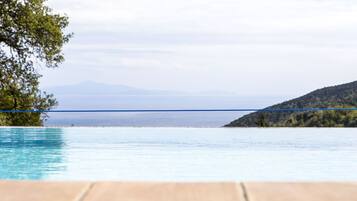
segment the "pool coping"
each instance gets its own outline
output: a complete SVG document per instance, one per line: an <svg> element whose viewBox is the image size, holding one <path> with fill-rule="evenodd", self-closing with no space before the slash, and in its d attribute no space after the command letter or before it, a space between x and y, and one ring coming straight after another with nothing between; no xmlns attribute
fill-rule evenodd
<svg viewBox="0 0 357 201"><path fill-rule="evenodd" d="M357 182L118 182L99 181L95 182L49 181L14 181L2 180L0 183L0 189L1 201L71 201L157 201L301 201L305 200L322 201L353 201L357 200Z"/></svg>

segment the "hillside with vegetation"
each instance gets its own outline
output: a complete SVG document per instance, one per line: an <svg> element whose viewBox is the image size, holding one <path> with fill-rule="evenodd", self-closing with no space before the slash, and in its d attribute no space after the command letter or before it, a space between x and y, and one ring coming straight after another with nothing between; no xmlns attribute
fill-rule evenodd
<svg viewBox="0 0 357 201"><path fill-rule="evenodd" d="M282 112L269 112L259 111L244 116L226 125L226 127L357 127L357 111L321 111L299 112L292 111ZM357 107L357 81L350 83L319 89L298 98L275 105L265 108L266 110L277 109L306 108L350 108Z"/></svg>

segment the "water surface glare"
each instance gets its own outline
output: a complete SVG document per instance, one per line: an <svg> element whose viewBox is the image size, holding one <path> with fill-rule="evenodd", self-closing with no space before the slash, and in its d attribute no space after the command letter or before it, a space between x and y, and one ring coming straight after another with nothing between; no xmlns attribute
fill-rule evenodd
<svg viewBox="0 0 357 201"><path fill-rule="evenodd" d="M123 127L87 128L0 128L0 179L66 180L93 180L156 181L207 181L238 180L300 181L304 180L315 181L348 181L357 180L357 130L353 128L348 129L314 128L269 128L265 129L251 128L127 128Z"/></svg>

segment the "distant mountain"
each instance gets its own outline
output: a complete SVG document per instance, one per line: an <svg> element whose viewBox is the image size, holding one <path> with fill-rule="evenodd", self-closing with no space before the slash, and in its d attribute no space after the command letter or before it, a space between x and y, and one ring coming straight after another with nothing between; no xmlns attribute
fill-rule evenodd
<svg viewBox="0 0 357 201"><path fill-rule="evenodd" d="M231 92L221 91L209 91L191 92L187 92L168 90L155 90L151 89L151 90L132 87L131 86L111 84L107 84L90 81L81 82L76 84L51 87L44 90L54 94L55 96L60 95L72 96L75 95L94 95L98 96L103 95L118 95L122 96L131 95L138 95L142 96L149 95L169 95L182 96L180 95L187 96L237 96L237 94Z"/></svg>
<svg viewBox="0 0 357 201"><path fill-rule="evenodd" d="M122 85L113 85L88 81L72 85L52 87L44 90L50 93L53 93L59 104L56 109L199 109L206 108L210 109L219 108L263 107L281 100L281 97L266 97L240 96L232 93L212 91L193 93L174 91L155 90L143 89ZM206 127L219 127L230 120L246 113L229 112L213 113L203 112L197 113L120 113L50 113L50 117L45 124L47 126L68 126L72 125L81 126L161 126Z"/></svg>
<svg viewBox="0 0 357 201"><path fill-rule="evenodd" d="M255 112L244 116L226 125L226 127L357 127L357 111L317 111L315 112ZM326 108L333 107L340 108L357 107L357 81L350 83L319 89L303 96L292 100L268 107L265 109L277 109L300 108Z"/></svg>
<svg viewBox="0 0 357 201"><path fill-rule="evenodd" d="M49 92L53 93L56 95L163 95L177 93L181 93L179 92L168 91L160 90L149 90L136 88L124 85L116 85L106 84L89 81L85 81L77 84L60 86L52 87L45 90Z"/></svg>

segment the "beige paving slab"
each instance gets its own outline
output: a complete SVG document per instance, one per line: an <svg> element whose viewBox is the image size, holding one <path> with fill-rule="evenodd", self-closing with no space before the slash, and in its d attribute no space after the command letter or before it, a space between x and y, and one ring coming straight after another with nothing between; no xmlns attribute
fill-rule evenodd
<svg viewBox="0 0 357 201"><path fill-rule="evenodd" d="M234 183L126 183L105 182L101 183L96 183L91 190L85 197L84 201L243 201L242 196L241 188Z"/></svg>
<svg viewBox="0 0 357 201"><path fill-rule="evenodd" d="M20 181L0 181L0 201L80 201L82 196L84 196L86 192L90 186L90 182L42 182Z"/></svg>
<svg viewBox="0 0 357 201"><path fill-rule="evenodd" d="M357 183L333 183L329 182L325 183L261 183L244 183L248 198L249 201L357 201Z"/></svg>

